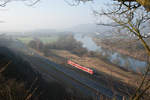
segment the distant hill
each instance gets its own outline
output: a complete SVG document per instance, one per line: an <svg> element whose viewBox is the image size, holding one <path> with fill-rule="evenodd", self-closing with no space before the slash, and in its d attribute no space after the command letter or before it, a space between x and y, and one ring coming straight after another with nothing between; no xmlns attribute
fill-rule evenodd
<svg viewBox="0 0 150 100"><path fill-rule="evenodd" d="M65 31L63 29L63 31L52 29L36 29L38 30L33 30L25 32L20 33L22 32L18 33L20 34L15 34L15 36L26 36L39 37L46 37L54 35L66 34L71 33L73 32Z"/></svg>
<svg viewBox="0 0 150 100"><path fill-rule="evenodd" d="M67 29L65 30L71 31L75 33L81 33L88 34L97 32L102 33L110 31L112 28L112 27L105 26L101 25L91 24L81 24Z"/></svg>
<svg viewBox="0 0 150 100"><path fill-rule="evenodd" d="M80 33L78 34L87 34L94 35L92 34L99 36L103 38L104 37L113 37L111 36L118 37L122 37L120 38L128 37L127 32L128 34L127 30L123 29L125 30L120 29L119 31L119 27L115 27L100 25L95 24L97 23L93 23L88 24L82 24L78 25L68 28L60 30L48 28L49 29L39 29L23 32L0 32L2 34L4 33L12 35L10 34L12 34L16 36L34 36L32 37L41 36L46 36L46 37L48 36L62 34L70 34L70 33L76 34ZM142 25L147 27L143 29L140 31L143 33L150 33L149 23L147 23L144 25ZM116 23L111 23L114 24Z"/></svg>
<svg viewBox="0 0 150 100"><path fill-rule="evenodd" d="M90 34L92 34L102 37L102 38L107 37L112 37L110 38L114 37L123 38L128 37L133 35L129 34L128 35L128 30L126 29L119 29L119 27L115 27L100 25L98 25L95 23L91 24L82 24L66 29L68 31L72 31L74 33ZM145 24L141 26L147 26L142 29L141 28L141 32L147 34L145 33L150 33L150 27L149 29L150 24L149 23L145 23ZM115 23L111 23L114 24L115 26Z"/></svg>

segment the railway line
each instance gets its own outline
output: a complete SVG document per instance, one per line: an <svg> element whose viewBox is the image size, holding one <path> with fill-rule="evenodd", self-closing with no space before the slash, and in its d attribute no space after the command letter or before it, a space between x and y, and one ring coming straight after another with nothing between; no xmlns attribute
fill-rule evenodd
<svg viewBox="0 0 150 100"><path fill-rule="evenodd" d="M118 98L116 99L118 100L122 100L123 98L123 96L121 94L117 93L116 94L111 90L106 87L100 85L100 83L97 83L97 82L85 77L79 75L79 73L77 73L74 71L64 67L53 62L44 57L41 56L35 53L35 56L39 58L44 62L42 63L46 63L52 67L48 68L50 67L48 65L46 69L53 69L58 73L64 76L69 78L69 80L71 80L77 83L78 83L84 87L88 88L90 91L95 92L93 93L98 95L101 94L106 96L107 98L112 99L114 97ZM52 73L48 73L51 75L53 72L54 74L54 70ZM57 74L53 75L53 78L55 75Z"/></svg>
<svg viewBox="0 0 150 100"><path fill-rule="evenodd" d="M116 91L115 92L108 88L93 80L81 75L73 70L67 68L57 64L42 56L36 53L25 46L23 49L21 45L21 48L15 47L13 47L18 49L16 50L19 50L21 56L34 66L34 70L35 69L42 74L47 75L45 76L50 76L52 79L53 77L59 81L63 82L65 84L71 85L76 88L80 90L86 94L86 93L96 97L98 99L96 100L100 100L101 96L99 95L103 95L106 96L107 100L110 100L114 98L114 97L118 100L125 100L124 97L126 95L121 94ZM27 54L27 53L31 53L34 52L32 55ZM23 52L26 51L28 52ZM17 52L18 54L18 51Z"/></svg>

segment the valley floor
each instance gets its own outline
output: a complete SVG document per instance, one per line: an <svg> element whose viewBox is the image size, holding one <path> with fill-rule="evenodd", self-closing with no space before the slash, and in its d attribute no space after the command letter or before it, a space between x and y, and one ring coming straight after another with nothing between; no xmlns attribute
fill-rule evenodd
<svg viewBox="0 0 150 100"><path fill-rule="evenodd" d="M136 40L132 39L134 40L128 39L102 39L94 37L93 39L94 41L97 45L109 50L121 53L121 54L129 56L134 58L137 59L144 61L146 61L147 55L145 48L143 46L140 41Z"/></svg>
<svg viewBox="0 0 150 100"><path fill-rule="evenodd" d="M78 70L71 66L67 64L67 60L71 60L83 66L90 68L95 69L97 74L93 77L91 77L91 75L88 76L86 73L86 75L91 78L102 83L108 87L113 88L116 84L118 88L123 89L122 85L123 86L128 87L128 86L132 87L136 87L138 85L137 83L139 80L140 76L137 74L126 70L104 61L99 59L95 57L80 57L74 54L73 54L66 50L60 50L52 49L48 52L50 52L50 56L46 57L49 59L59 64L65 65L65 66L77 71L82 74L83 75L85 75L85 73L81 73L82 72ZM34 51L43 56L43 53L39 52L34 50ZM123 90L118 90L121 91Z"/></svg>

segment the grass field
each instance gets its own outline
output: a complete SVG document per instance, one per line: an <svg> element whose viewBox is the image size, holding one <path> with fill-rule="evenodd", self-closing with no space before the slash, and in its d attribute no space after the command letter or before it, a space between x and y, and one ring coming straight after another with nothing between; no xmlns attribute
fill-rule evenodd
<svg viewBox="0 0 150 100"><path fill-rule="evenodd" d="M45 44L56 42L58 40L58 36L53 36L51 37L40 37L39 39Z"/></svg>
<svg viewBox="0 0 150 100"><path fill-rule="evenodd" d="M21 37L17 39L26 44L27 44L32 40L34 39L31 37Z"/></svg>
<svg viewBox="0 0 150 100"><path fill-rule="evenodd" d="M45 44L56 42L58 40L58 36L52 36L50 37L39 37L40 40ZM26 44L27 44L32 40L34 39L31 37L20 37L17 39L21 41Z"/></svg>

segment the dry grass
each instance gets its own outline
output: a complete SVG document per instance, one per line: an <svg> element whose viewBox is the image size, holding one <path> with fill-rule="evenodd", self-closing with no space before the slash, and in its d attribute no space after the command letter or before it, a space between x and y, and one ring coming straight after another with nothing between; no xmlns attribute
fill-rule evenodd
<svg viewBox="0 0 150 100"><path fill-rule="evenodd" d="M53 56L48 57L49 59L56 62L60 64L64 63L68 63L67 62L63 62L67 60L63 60L65 59L70 59L77 63L86 67L93 68L100 72L102 72L108 75L115 77L119 79L123 82L129 84L133 86L135 86L135 83L138 79L139 75L137 74L135 74L131 72L129 72L113 65L107 63L97 58L93 57L80 57L69 52L70 51L62 50L51 50L50 52L58 56L59 57L53 57L55 56L51 57ZM65 58L63 59L60 58L60 57ZM59 59L59 62L58 60Z"/></svg>

